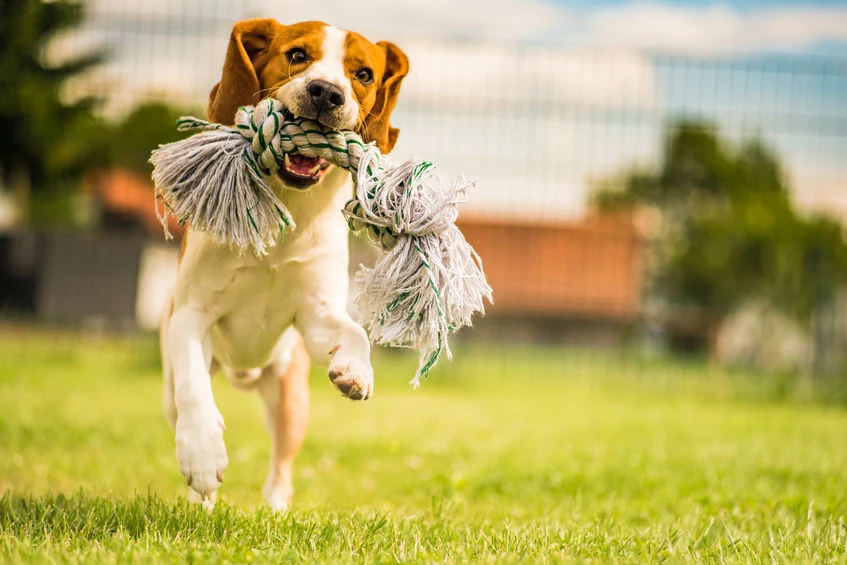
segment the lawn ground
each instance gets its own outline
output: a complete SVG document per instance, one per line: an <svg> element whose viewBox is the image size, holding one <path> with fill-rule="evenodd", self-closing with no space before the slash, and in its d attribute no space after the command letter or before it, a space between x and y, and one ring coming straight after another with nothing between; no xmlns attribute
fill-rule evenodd
<svg viewBox="0 0 847 565"><path fill-rule="evenodd" d="M803 381L725 372L698 362L652 361L614 354L532 348L459 348L455 362L441 364L419 392L406 386L416 364L410 356L378 353L376 397L364 404L340 399L320 370L312 374L313 403L310 434L296 465L294 510L282 516L263 509L260 496L269 448L258 399L215 379L217 401L226 419L230 463L218 506L210 513L185 503L186 486L176 467L172 434L161 414L158 363L152 337L121 339L4 329L0 339L0 562L475 562L678 562L844 562L847 545L847 409L819 387Z"/></svg>

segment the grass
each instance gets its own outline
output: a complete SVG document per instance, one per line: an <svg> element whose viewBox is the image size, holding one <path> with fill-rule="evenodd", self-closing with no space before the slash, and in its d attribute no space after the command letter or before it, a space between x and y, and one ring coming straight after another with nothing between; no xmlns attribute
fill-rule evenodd
<svg viewBox="0 0 847 565"><path fill-rule="evenodd" d="M77 335L0 331L0 495L0 562L433 562L593 561L598 562L847 562L847 412L841 404L826 401L829 393L802 381L724 372L698 362L657 361L552 349L463 348L453 364L442 363L418 393L406 385L416 361L406 355L377 354L377 395L365 404L339 398L321 372L314 372L311 429L296 466L294 511L276 516L260 505L269 447L258 399L215 380L216 396L226 420L230 463L218 506L211 514L184 502L185 484L176 467L172 435L161 414L157 359L152 338L99 339Z"/></svg>

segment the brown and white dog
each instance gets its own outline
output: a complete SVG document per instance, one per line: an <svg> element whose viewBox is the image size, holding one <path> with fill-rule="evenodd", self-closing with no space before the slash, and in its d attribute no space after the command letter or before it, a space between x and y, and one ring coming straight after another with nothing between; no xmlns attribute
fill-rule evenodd
<svg viewBox="0 0 847 565"><path fill-rule="evenodd" d="M308 378L311 359L328 364L329 379L346 398L363 401L372 395L374 386L368 337L346 312L348 285L348 229L340 211L352 194L350 174L322 160L292 154L271 184L292 214L298 226L263 257L219 244L204 233L191 231L185 234L172 305L161 321L165 413L175 430L178 464L191 489L191 497L212 505L228 462L223 436L224 422L213 397L210 376L220 367L237 387L257 390L265 401L272 440L271 466L263 494L273 509L287 509L293 493L291 464L305 437L309 409ZM355 130L386 154L393 148L399 131L388 122L409 64L406 55L391 42L372 43L360 35L314 21L285 26L270 18L239 22L233 27L220 82L211 91L207 114L212 121L231 125L237 109L272 95L294 115L308 117L336 130Z"/></svg>

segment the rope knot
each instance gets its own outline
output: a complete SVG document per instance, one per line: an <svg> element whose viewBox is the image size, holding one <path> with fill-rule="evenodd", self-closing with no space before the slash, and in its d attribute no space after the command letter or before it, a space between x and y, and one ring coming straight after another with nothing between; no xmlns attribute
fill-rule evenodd
<svg viewBox="0 0 847 565"><path fill-rule="evenodd" d="M244 106L240 107L235 116L235 129L246 139L250 142L250 151L245 151L244 159L259 168L264 175L269 176L275 174L279 169L282 163L283 155L280 151L280 131L284 123L282 106L271 97L262 101L254 107Z"/></svg>
<svg viewBox="0 0 847 565"><path fill-rule="evenodd" d="M443 233L454 224L458 216L458 204L465 201L467 187L472 184L461 178L451 185L443 182L432 163L425 161L416 162L411 161L395 166L386 166L376 151L367 151L362 157L356 181L356 197L348 202L344 210L350 229L355 232L365 231L372 242L387 251L393 248L399 237L421 237Z"/></svg>

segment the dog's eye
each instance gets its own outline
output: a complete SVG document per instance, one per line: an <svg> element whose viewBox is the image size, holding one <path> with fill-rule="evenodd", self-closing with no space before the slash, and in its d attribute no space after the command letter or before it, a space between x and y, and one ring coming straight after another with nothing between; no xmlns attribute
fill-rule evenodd
<svg viewBox="0 0 847 565"><path fill-rule="evenodd" d="M299 47L296 47L291 49L286 52L286 56L290 64L299 64L307 61L308 57L304 49Z"/></svg>
<svg viewBox="0 0 847 565"><path fill-rule="evenodd" d="M363 84L367 85L373 82L373 71L367 67L363 67L356 72L356 78Z"/></svg>

